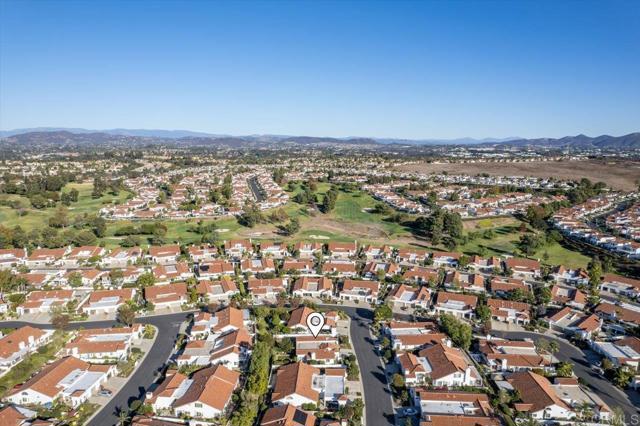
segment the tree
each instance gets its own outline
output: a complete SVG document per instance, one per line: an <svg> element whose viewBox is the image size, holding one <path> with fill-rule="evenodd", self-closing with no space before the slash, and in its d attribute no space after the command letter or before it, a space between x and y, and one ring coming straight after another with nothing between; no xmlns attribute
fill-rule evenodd
<svg viewBox="0 0 640 426"><path fill-rule="evenodd" d="M284 233L289 236L293 235L299 231L300 227L299 219L297 218L292 218L283 228Z"/></svg>
<svg viewBox="0 0 640 426"><path fill-rule="evenodd" d="M55 329L60 330L64 330L69 324L70 320L69 315L65 313L61 307L57 307L51 310L51 323Z"/></svg>
<svg viewBox="0 0 640 426"><path fill-rule="evenodd" d="M76 234L74 241L78 246L93 245L96 241L96 235L92 232L86 230L82 230Z"/></svg>
<svg viewBox="0 0 640 426"><path fill-rule="evenodd" d="M404 378L401 374L395 373L392 378L392 385L396 390L400 390L401 389L405 386L405 382Z"/></svg>
<svg viewBox="0 0 640 426"><path fill-rule="evenodd" d="M444 314L440 316L441 329L450 337L454 344L466 350L470 348L472 340L472 329L470 325L459 320L454 316L450 314Z"/></svg>
<svg viewBox="0 0 640 426"><path fill-rule="evenodd" d="M154 285L155 281L155 276L151 273L145 273L140 275L136 281L136 284L140 289Z"/></svg>
<svg viewBox="0 0 640 426"><path fill-rule="evenodd" d="M252 228L256 225L260 223L264 222L264 218L258 206L254 203L246 203L243 209L243 213L238 217L238 223L244 226Z"/></svg>
<svg viewBox="0 0 640 426"><path fill-rule="evenodd" d="M393 313L391 309L388 305L384 304L376 307L374 311L374 320L377 322L387 321L391 319L393 315Z"/></svg>
<svg viewBox="0 0 640 426"><path fill-rule="evenodd" d="M331 212L335 208L338 195L338 191L333 186L325 195L323 199L321 210L324 214Z"/></svg>
<svg viewBox="0 0 640 426"><path fill-rule="evenodd" d="M117 315L118 321L128 326L132 325L135 319L135 311L127 304L123 304L118 308Z"/></svg>
<svg viewBox="0 0 640 426"><path fill-rule="evenodd" d="M482 304L481 305L479 304L476 309L476 315L481 322L484 323L490 321L491 317L491 312L490 308L486 305Z"/></svg>
<svg viewBox="0 0 640 426"><path fill-rule="evenodd" d="M558 376L563 377L572 377L573 375L573 364L572 364L568 362L560 362L556 368L556 372Z"/></svg>
<svg viewBox="0 0 640 426"><path fill-rule="evenodd" d="M80 287L82 284L82 276L80 272L75 271L71 273L70 272L68 279L69 285L72 287Z"/></svg>
<svg viewBox="0 0 640 426"><path fill-rule="evenodd" d="M615 371L613 378L613 381L615 385L623 389L627 387L631 381L634 376L634 372L630 368L624 367L618 367Z"/></svg>
<svg viewBox="0 0 640 426"><path fill-rule="evenodd" d="M587 268L589 277L589 284L591 289L593 290L598 288L601 282L602 276L602 265L598 257L592 259Z"/></svg>

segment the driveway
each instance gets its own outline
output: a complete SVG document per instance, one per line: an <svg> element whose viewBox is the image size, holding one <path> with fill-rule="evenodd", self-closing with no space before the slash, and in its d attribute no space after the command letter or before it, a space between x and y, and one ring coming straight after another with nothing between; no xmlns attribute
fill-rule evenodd
<svg viewBox="0 0 640 426"><path fill-rule="evenodd" d="M624 412L628 422L632 415L637 416L640 412L640 393L633 390L622 391L607 380L595 373L592 369L593 359L589 359L590 355L565 340L548 335L529 332L492 331L493 334L499 337L514 339L521 339L528 338L535 341L541 338L548 340L553 340L557 342L560 350L554 355L559 361L570 362L574 365L574 373L579 377L583 379L590 389L594 392L611 408L620 407Z"/></svg>

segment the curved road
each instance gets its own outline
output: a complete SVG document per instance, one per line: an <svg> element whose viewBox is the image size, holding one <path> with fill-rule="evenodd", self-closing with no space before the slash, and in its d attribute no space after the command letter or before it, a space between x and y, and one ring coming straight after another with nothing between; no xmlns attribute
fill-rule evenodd
<svg viewBox="0 0 640 426"><path fill-rule="evenodd" d="M576 347L565 340L548 335L529 332L509 331L499 331L495 330L491 332L498 337L513 339L524 339L526 338L534 340L541 339L553 340L558 343L559 350L555 355L560 361L572 363L574 372L578 377L582 378L589 388L593 391L607 404L612 408L619 407L624 411L627 419L636 418L640 412L640 395L637 391L629 390L623 391L615 386L610 382L599 375L592 369L593 364L582 350Z"/></svg>
<svg viewBox="0 0 640 426"><path fill-rule="evenodd" d="M363 390L365 395L366 422L368 426L390 426L395 424L394 410L382 359L376 353L370 327L373 321L373 311L367 308L347 307L339 305L324 305L328 308L341 310L351 317L350 331L352 344L356 354L361 373ZM133 400L144 398L145 393L154 383L172 352L176 341L181 323L189 316L191 312L137 318L136 322L155 325L158 330L158 336L143 362L126 383L92 419L88 424L94 426L118 425L118 415L121 408L127 408ZM542 338L556 341L561 349L555 356L561 361L574 363L574 372L579 377L612 408L620 406L628 418L639 415L640 393L629 390L625 392L619 389L593 371L591 362L583 351L562 339L552 336L528 332L495 331L492 333L499 337L514 339L537 339ZM68 328L72 329L94 327L112 327L117 321L72 322ZM36 324L19 321L0 322L3 327L19 327L25 325L41 328L52 328L51 324Z"/></svg>
<svg viewBox="0 0 640 426"><path fill-rule="evenodd" d="M125 384L91 420L89 426L119 425L119 410L128 408L132 401L144 398L147 389L151 387L164 367L173 350L181 324L191 312L180 312L182 313L137 318L135 322L157 326L158 336L143 362ZM391 397L382 361L375 351L373 340L370 333L370 325L373 320L373 311L369 309L331 305L330 309L340 309L352 318L350 329L351 338L361 372L364 394L367 426L387 426L394 425L394 414ZM112 327L118 322L112 321L74 322L69 325L67 329ZM52 324L37 324L20 321L0 322L0 326L13 328L28 325L39 328L52 329Z"/></svg>
<svg viewBox="0 0 640 426"><path fill-rule="evenodd" d="M176 314L162 315L136 318L136 323L151 324L157 327L157 338L146 356L145 360L136 370L126 383L92 419L87 425L92 426L119 425L119 413L121 409L127 409L132 401L143 398L147 389L152 386L157 377L157 373L163 370L165 363L171 354L175 344L181 323L187 318L190 312L181 312ZM114 319L105 321L98 321L76 322L70 323L67 329L112 327L118 323ZM53 328L51 324L31 323L20 321L0 322L0 326L13 328L28 325L39 328L48 329Z"/></svg>

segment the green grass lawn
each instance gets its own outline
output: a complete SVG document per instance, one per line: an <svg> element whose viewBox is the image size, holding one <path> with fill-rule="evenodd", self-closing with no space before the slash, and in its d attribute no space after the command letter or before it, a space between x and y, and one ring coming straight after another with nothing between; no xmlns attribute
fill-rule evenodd
<svg viewBox="0 0 640 426"><path fill-rule="evenodd" d="M494 229L494 235L491 239L487 239L480 237L474 239L459 247L457 250L467 254L479 254L481 251L480 247L484 247L489 255L510 255L521 256L517 244L522 234L519 229L521 221L513 225L498 226L491 228L485 225L481 229ZM575 268L580 267L586 267L590 258L578 252L566 249L558 243L554 242L539 250L532 257L540 260L551 265L557 265L561 264L567 267ZM548 256L548 260L543 260L545 251Z"/></svg>
<svg viewBox="0 0 640 426"><path fill-rule="evenodd" d="M336 205L334 211L330 213L335 219L355 222L375 222L381 220L381 216L364 211L363 210L372 208L378 203L369 195L360 191L351 193L340 192L336 201Z"/></svg>
<svg viewBox="0 0 640 426"><path fill-rule="evenodd" d="M27 214L21 217L16 209L6 206L0 206L0 221L4 226L11 227L19 225L26 231L36 228L42 228L48 226L48 220L53 214L57 207L38 209L33 208L28 198L23 196L17 195L1 194L0 200L13 201L18 201L21 207ZM111 204L124 202L132 194L126 191L120 191L118 195L105 194L102 198L93 199L91 196L93 186L92 183L68 183L62 191L67 192L74 188L79 192L78 202L72 203L68 208L70 218L72 216L86 214L97 214L101 207Z"/></svg>

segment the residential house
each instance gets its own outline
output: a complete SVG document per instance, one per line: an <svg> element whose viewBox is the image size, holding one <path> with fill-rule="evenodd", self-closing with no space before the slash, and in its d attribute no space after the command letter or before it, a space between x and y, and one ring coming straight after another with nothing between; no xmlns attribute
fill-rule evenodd
<svg viewBox="0 0 640 426"><path fill-rule="evenodd" d="M636 297L640 296L640 280L633 279L610 273L606 273L603 277L600 287L600 291L605 291L629 297Z"/></svg>
<svg viewBox="0 0 640 426"><path fill-rule="evenodd" d="M580 339L585 340L591 339L601 330L602 324L602 320L597 315L593 314L589 315L569 307L565 307L548 318L549 325L563 332L568 335L572 335Z"/></svg>
<svg viewBox="0 0 640 426"><path fill-rule="evenodd" d="M265 257L257 258L245 259L241 261L240 266L241 272L244 273L260 274L273 273L275 272L275 265L273 259Z"/></svg>
<svg viewBox="0 0 640 426"><path fill-rule="evenodd" d="M197 246L190 246L188 249L189 257L194 263L198 263L211 261L215 259L218 255L218 250L216 246L210 245L201 245Z"/></svg>
<svg viewBox="0 0 640 426"><path fill-rule="evenodd" d="M443 252L437 251L432 254L433 265L437 267L457 267L459 261L462 256L462 253L448 252Z"/></svg>
<svg viewBox="0 0 640 426"><path fill-rule="evenodd" d="M228 303L231 299L232 296L239 293L236 283L228 276L224 276L219 280L215 281L205 280L198 282L197 289L198 294L202 300L211 303Z"/></svg>
<svg viewBox="0 0 640 426"><path fill-rule="evenodd" d="M23 326L7 334L0 339L0 376L4 375L14 366L26 358L26 356L49 342L53 334L53 330L44 330L28 326Z"/></svg>
<svg viewBox="0 0 640 426"><path fill-rule="evenodd" d="M253 254L253 248L251 240L241 239L243 240L233 240L225 241L224 244L225 253L231 258L240 259L246 254Z"/></svg>
<svg viewBox="0 0 640 426"><path fill-rule="evenodd" d="M24 263L27 258L27 253L26 249L19 249L0 249L0 270L5 269L10 269Z"/></svg>
<svg viewBox="0 0 640 426"><path fill-rule="evenodd" d="M320 299L323 298L331 298L333 294L333 283L331 279L326 277L313 277L303 276L295 281L292 287L292 292L293 296L302 297L311 297Z"/></svg>
<svg viewBox="0 0 640 426"><path fill-rule="evenodd" d="M196 267L196 272L199 279L218 279L224 276L231 276L235 275L235 269L234 264L228 261L219 259L221 260L217 260L207 261L199 263Z"/></svg>
<svg viewBox="0 0 640 426"><path fill-rule="evenodd" d="M528 324L531 318L530 313L532 306L526 303L500 299L493 299L491 298L487 300L487 305L491 312L492 319L503 322L522 325Z"/></svg>
<svg viewBox="0 0 640 426"><path fill-rule="evenodd" d="M455 293L450 293L441 291L437 293L436 300L432 308L435 313L440 314L445 314L443 313L451 314L459 318L463 318L470 319L474 318L475 314L474 312L477 305L477 296Z"/></svg>
<svg viewBox="0 0 640 426"><path fill-rule="evenodd" d="M485 339L479 339L479 351L482 355L484 362L492 371L509 372L532 370L538 370L553 371L553 366L554 358L549 354L539 354L533 341L527 340L510 340L497 338L489 336Z"/></svg>
<svg viewBox="0 0 640 426"><path fill-rule="evenodd" d="M353 243L345 242L328 242L327 247L328 253L331 258L338 259L349 259L357 254L358 250L357 242L351 242Z"/></svg>
<svg viewBox="0 0 640 426"><path fill-rule="evenodd" d="M505 259L505 264L506 268L512 271L514 277L531 280L536 279L541 277L541 271L539 262L534 260L523 258L512 258Z"/></svg>
<svg viewBox="0 0 640 426"><path fill-rule="evenodd" d="M312 258L318 254L321 254L323 249L323 244L319 242L299 242L294 245L294 252L297 252L300 258Z"/></svg>
<svg viewBox="0 0 640 426"><path fill-rule="evenodd" d="M314 261L310 259L306 259L296 260L288 259L283 262L282 270L288 273L296 273L302 275L314 275L316 271Z"/></svg>
<svg viewBox="0 0 640 426"><path fill-rule="evenodd" d="M277 259L281 259L289 255L287 247L283 242L279 242L260 241L260 252L262 256L264 256Z"/></svg>
<svg viewBox="0 0 640 426"><path fill-rule="evenodd" d="M188 303L187 291L187 287L186 283L173 283L175 284L156 285L144 288L144 296L147 302L151 302L156 309L169 308L178 308L183 304Z"/></svg>
<svg viewBox="0 0 640 426"><path fill-rule="evenodd" d="M444 284L448 291L465 291L477 293L485 293L487 289L485 277L479 274L456 271L448 271L445 276Z"/></svg>
<svg viewBox="0 0 640 426"><path fill-rule="evenodd" d="M153 246L149 247L149 251L148 256L152 261L153 263L166 265L176 263L181 253L180 246L176 244L176 245L157 246Z"/></svg>
<svg viewBox="0 0 640 426"><path fill-rule="evenodd" d="M320 398L320 387L314 387L314 383L320 375L320 369L302 362L296 362L279 367L276 372L275 379L275 383L272 395L272 403L278 405L285 405L289 404L299 408L304 404L317 404Z"/></svg>
<svg viewBox="0 0 640 426"><path fill-rule="evenodd" d="M481 376L472 363L460 349L452 347L448 344L438 343L438 344L428 347L418 352L418 360L424 360L425 369L431 381L434 386L482 386L483 382Z"/></svg>
<svg viewBox="0 0 640 426"><path fill-rule="evenodd" d="M514 407L517 411L525 413L537 420L567 420L575 418L576 414L566 402L559 398L548 379L531 371L513 373L507 380L510 385L517 391L520 396L520 401L515 403Z"/></svg>
<svg viewBox="0 0 640 426"><path fill-rule="evenodd" d="M622 339L608 342L609 341L599 341L593 342L592 347L598 352L611 361L615 367L624 366L628 366L635 370L637 370L640 365L640 338L633 336L628 336Z"/></svg>
<svg viewBox="0 0 640 426"><path fill-rule="evenodd" d="M240 373L231 370L222 365L217 365L196 371L189 380L185 390L181 395L174 400L171 406L176 416L187 416L196 419L213 419L219 417L224 414L231 402L233 393L239 382Z"/></svg>
<svg viewBox="0 0 640 426"><path fill-rule="evenodd" d="M339 299L344 300L367 303L377 303L378 294L380 289L380 283L376 281L365 281L346 279L339 294Z"/></svg>
<svg viewBox="0 0 640 426"><path fill-rule="evenodd" d="M400 284L390 294L389 300L394 306L402 308L421 308L426 310L430 308L431 292L427 286L416 287L412 287L404 284Z"/></svg>
<svg viewBox="0 0 640 426"><path fill-rule="evenodd" d="M107 252L103 247L93 246L82 246L80 247L76 247L71 249L62 260L62 266L66 268L76 268L81 266L87 262L94 259L98 260L102 256Z"/></svg>
<svg viewBox="0 0 640 426"><path fill-rule="evenodd" d="M130 327L109 328L95 329L87 329L79 331L77 336L65 346L64 350L66 355L73 356L85 362L102 364L107 363L113 363L126 360L130 353L131 347L134 341L138 340L142 337L143 327L140 323Z"/></svg>
<svg viewBox="0 0 640 426"><path fill-rule="evenodd" d="M50 313L53 307L62 307L72 300L74 300L74 296L75 292L72 290L53 290L49 291L33 291L27 294L25 301L16 308L17 315L32 314Z"/></svg>
<svg viewBox="0 0 640 426"><path fill-rule="evenodd" d="M344 260L331 260L322 264L322 272L323 274L339 276L340 277L347 277L352 278L357 276L356 264L352 261Z"/></svg>
<svg viewBox="0 0 640 426"><path fill-rule="evenodd" d="M340 346L337 337L322 335L317 337L311 336L299 336L295 337L295 351L297 360L302 361L313 362L317 364L338 364L340 357Z"/></svg>
<svg viewBox="0 0 640 426"><path fill-rule="evenodd" d="M175 262L177 263L165 264L158 264L151 270L154 276L157 284L166 284L171 282L182 281L186 280L194 275L186 262Z"/></svg>
<svg viewBox="0 0 640 426"><path fill-rule="evenodd" d="M551 290L552 302L557 306L562 306L567 305L579 309L584 309L587 302L587 295L579 289L571 287L567 287L559 285L554 285Z"/></svg>
<svg viewBox="0 0 640 426"><path fill-rule="evenodd" d="M250 355L252 346L252 339L246 328L242 327L238 329L224 333L216 339L210 351L210 356L209 361L213 364L222 364L230 368L236 369L245 364Z"/></svg>
<svg viewBox="0 0 640 426"><path fill-rule="evenodd" d="M292 405L287 404L285 405L280 405L268 408L261 419L260 426L315 426L317 419L312 413L303 411Z"/></svg>
<svg viewBox="0 0 640 426"><path fill-rule="evenodd" d="M276 299L279 294L287 292L287 284L286 279L282 278L263 279L249 278L248 283L248 289L250 294L254 301L265 301L267 300L272 301Z"/></svg>
<svg viewBox="0 0 640 426"><path fill-rule="evenodd" d="M43 367L38 373L22 384L12 389L4 399L10 402L21 405L41 405L50 408L56 400L61 400L75 409L97 391L115 371L115 365L92 365L73 357L65 357Z"/></svg>
<svg viewBox="0 0 640 426"><path fill-rule="evenodd" d="M64 256L69 252L68 248L49 249L45 248L40 248L33 250L24 263L26 267L32 270L45 268L51 266L57 266L61 264Z"/></svg>
<svg viewBox="0 0 640 426"><path fill-rule="evenodd" d="M100 315L115 314L120 306L124 305L129 300L136 301L137 289L133 288L121 288L123 289L105 290L95 290L90 293L88 299L80 306L80 310L88 315Z"/></svg>

